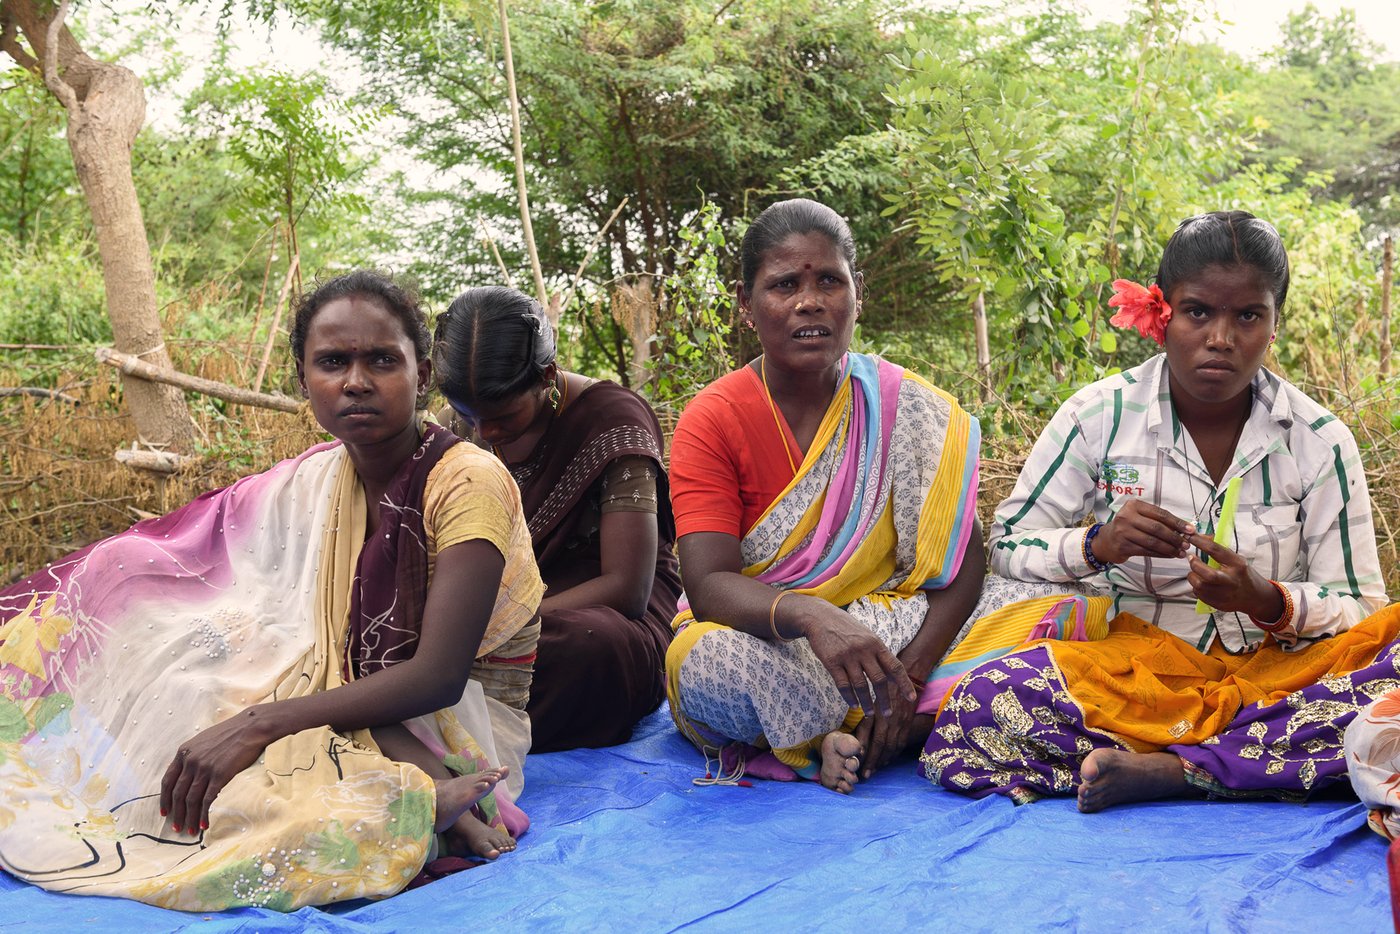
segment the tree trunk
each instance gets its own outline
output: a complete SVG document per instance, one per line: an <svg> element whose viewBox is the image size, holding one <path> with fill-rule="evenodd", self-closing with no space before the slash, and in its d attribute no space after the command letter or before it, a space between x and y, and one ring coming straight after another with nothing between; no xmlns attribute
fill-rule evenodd
<svg viewBox="0 0 1400 934"><path fill-rule="evenodd" d="M991 382L989 336L985 307L984 292L979 289L973 302L973 317L978 371L981 384L980 398L984 402L989 401L991 394Z"/></svg>
<svg viewBox="0 0 1400 934"><path fill-rule="evenodd" d="M109 314L116 348L161 368L173 368L163 343L156 299L153 264L131 170L131 148L144 120L145 102L141 81L129 69L92 59L79 46L63 23L68 4L65 0L55 10L41 0L0 0L0 48L25 68L43 76L47 86L68 112L67 140L92 218L102 267ZM172 387L123 376L123 390L141 441L176 450L189 450L196 434L182 391ZM33 55L18 43L21 34Z"/></svg>
<svg viewBox="0 0 1400 934"><path fill-rule="evenodd" d="M658 298L653 276L642 274L632 281L620 283L615 287L612 299L614 320L625 329L630 346L630 358L625 376L628 388L638 389L646 385L650 375L647 365L651 355L651 337L656 331Z"/></svg>
<svg viewBox="0 0 1400 934"><path fill-rule="evenodd" d="M1388 234L1384 240L1384 246L1382 266L1380 344L1379 365L1379 375L1383 378L1388 378L1390 371L1392 347L1391 332L1391 299L1393 279L1394 251L1393 238Z"/></svg>

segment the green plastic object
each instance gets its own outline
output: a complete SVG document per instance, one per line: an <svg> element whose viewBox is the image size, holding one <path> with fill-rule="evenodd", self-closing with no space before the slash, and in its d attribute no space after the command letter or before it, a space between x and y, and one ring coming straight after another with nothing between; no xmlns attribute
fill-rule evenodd
<svg viewBox="0 0 1400 934"><path fill-rule="evenodd" d="M1236 514L1243 478L1237 475L1227 483L1221 515L1213 537L1214 543L1228 547L1228 543L1233 535ZM1201 614L1213 613L1214 609L1199 599L1196 605L1196 613ZM1212 556L1207 562L1210 567L1218 568L1220 563Z"/></svg>

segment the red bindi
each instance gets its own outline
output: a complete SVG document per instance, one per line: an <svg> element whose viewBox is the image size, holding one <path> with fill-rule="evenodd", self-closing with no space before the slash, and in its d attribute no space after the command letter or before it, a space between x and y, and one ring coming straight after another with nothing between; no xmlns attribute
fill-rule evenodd
<svg viewBox="0 0 1400 934"><path fill-rule="evenodd" d="M806 269L810 270L812 267L810 263L806 263L808 264L804 264L804 269Z"/></svg>

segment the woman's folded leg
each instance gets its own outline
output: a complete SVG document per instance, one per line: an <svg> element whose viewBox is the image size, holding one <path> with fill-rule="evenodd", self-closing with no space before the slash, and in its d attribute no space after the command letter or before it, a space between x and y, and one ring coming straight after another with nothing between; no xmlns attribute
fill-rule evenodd
<svg viewBox="0 0 1400 934"><path fill-rule="evenodd" d="M656 708L664 696L664 660L668 634L660 622L630 619L610 608L597 606L544 614L541 618L541 632L527 711L530 717L534 752L614 745L628 740L637 722Z"/></svg>

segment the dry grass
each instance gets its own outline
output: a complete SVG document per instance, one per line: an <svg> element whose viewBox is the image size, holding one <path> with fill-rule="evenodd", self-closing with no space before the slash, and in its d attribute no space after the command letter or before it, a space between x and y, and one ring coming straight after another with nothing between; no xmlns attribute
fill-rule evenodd
<svg viewBox="0 0 1400 934"><path fill-rule="evenodd" d="M117 448L129 445L135 431L121 409L120 385L114 370L98 365L85 355L73 355L52 365L53 384L82 402L77 406L25 396L0 397L0 582L11 582L70 551L122 529L145 516L169 511L207 490L218 488L299 452L324 437L306 410L294 415L234 406L223 412L194 397L192 406L204 440L200 461L177 476L164 478L118 465L111 456ZM1312 384L1307 390L1340 416L1355 432L1366 465L1382 565L1390 594L1400 597L1400 475L1388 468L1400 452L1400 430L1393 425L1392 413L1400 412L1400 389L1385 389L1362 399ZM994 507L1008 494L1041 424L1031 419L1016 419L1023 430L1010 439L984 440L979 507L984 528L989 528ZM185 344L174 349L178 368L201 376L247 386L250 381L249 348ZM0 385L18 386L17 377L0 363Z"/></svg>
<svg viewBox="0 0 1400 934"><path fill-rule="evenodd" d="M231 406L226 413L198 400L192 406L203 440L202 456L188 469L167 478L117 465L113 452L131 443L135 430L122 410L120 382L116 371L79 356L53 363L56 386L80 401L78 405L23 396L0 398L0 581L8 583L77 548L121 530L145 516L168 512L207 490L217 488L299 452L324 436L306 412L291 414ZM212 379L239 382L240 369L226 353L203 353L199 361L176 350L178 368ZM0 365L0 385L18 385L16 374Z"/></svg>

